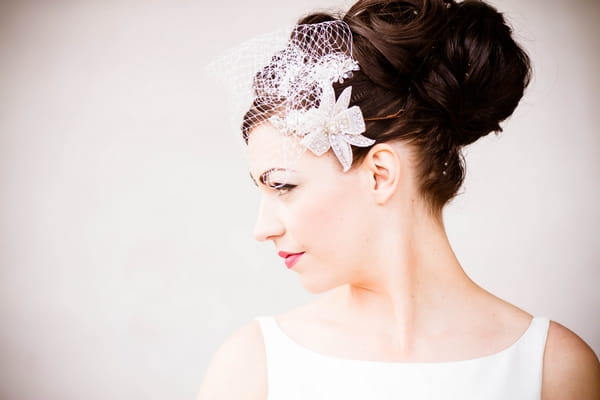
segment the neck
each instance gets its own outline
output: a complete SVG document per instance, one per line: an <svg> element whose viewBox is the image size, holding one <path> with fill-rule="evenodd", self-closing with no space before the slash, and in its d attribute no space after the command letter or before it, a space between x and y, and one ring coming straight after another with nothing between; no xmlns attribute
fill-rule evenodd
<svg viewBox="0 0 600 400"><path fill-rule="evenodd" d="M424 213L407 213L415 216L406 221L407 212L394 223L388 219L386 226L394 227L381 233L371 254L365 261L364 272L354 281L337 289L332 295L336 298L336 302L352 320L363 321L366 325L385 334L390 334L400 347L411 348L419 335L436 335L443 331L447 321L460 317L456 310L464 310L468 305L471 297L478 288L465 274L450 246L441 218Z"/></svg>

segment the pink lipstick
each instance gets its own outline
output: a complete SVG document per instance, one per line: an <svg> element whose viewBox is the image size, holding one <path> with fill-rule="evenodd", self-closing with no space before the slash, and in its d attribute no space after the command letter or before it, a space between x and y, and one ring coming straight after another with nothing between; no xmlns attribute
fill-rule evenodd
<svg viewBox="0 0 600 400"><path fill-rule="evenodd" d="M289 253L282 251L281 251L277 254L281 257L284 258L285 265L286 265L288 269L291 269L297 262L304 253L305 252L295 253Z"/></svg>

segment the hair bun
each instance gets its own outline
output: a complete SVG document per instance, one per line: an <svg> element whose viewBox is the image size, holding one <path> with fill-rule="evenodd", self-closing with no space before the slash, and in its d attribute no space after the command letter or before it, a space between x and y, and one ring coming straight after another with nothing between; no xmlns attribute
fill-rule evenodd
<svg viewBox="0 0 600 400"><path fill-rule="evenodd" d="M404 97L409 89L417 103L416 118L437 119L441 130L447 131L456 146L469 144L492 131L501 131L499 123L511 115L521 98L530 78L529 60L526 54L513 40L510 29L498 11L482 1L472 0L456 3L452 0L358 0L343 18L349 25L355 37L354 55L366 76L379 87L396 92L399 97Z"/></svg>
<svg viewBox="0 0 600 400"><path fill-rule="evenodd" d="M453 0L358 0L341 19L348 24L352 33L352 54L361 68L351 78L334 85L334 90L341 92L347 86L353 86L351 104L359 106L366 122L366 136L380 143L395 140L402 140L411 145L415 152L415 170L420 192L435 211L440 211L444 204L456 194L464 178L464 163L460 149L493 131L501 131L500 123L512 114L519 102L529 81L531 72L528 56L512 38L512 33L501 13L481 0L468 0L458 3ZM299 24L316 23L338 19L337 15L316 13L299 20ZM354 161L367 155L368 147L352 147Z"/></svg>
<svg viewBox="0 0 600 400"><path fill-rule="evenodd" d="M429 68L425 68L421 77L416 79L415 85L422 100L443 117L456 145L466 145L471 143L493 131L501 131L500 122L510 116L518 104L529 81L531 72L528 56L513 39L511 29L506 23L502 14L492 7L480 1L468 0L458 4L453 4L448 8L449 18L442 37L435 43L430 60Z"/></svg>
<svg viewBox="0 0 600 400"><path fill-rule="evenodd" d="M359 0L350 9L343 18L349 25L354 34L355 48L354 55L370 80L377 85L389 90L395 90L399 89L404 92L412 80L430 51L432 40L436 37L446 24L446 3L442 0L414 0L400 1L378 0Z"/></svg>

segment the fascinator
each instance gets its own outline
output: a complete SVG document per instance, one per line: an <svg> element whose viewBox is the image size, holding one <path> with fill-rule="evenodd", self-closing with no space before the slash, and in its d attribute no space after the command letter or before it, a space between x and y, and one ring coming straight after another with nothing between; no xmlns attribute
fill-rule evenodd
<svg viewBox="0 0 600 400"><path fill-rule="evenodd" d="M253 128L268 122L289 140L278 141L279 151L289 163L294 163L307 149L318 157L332 149L344 172L350 169L352 162L352 146L367 147L374 144L374 140L362 135L365 131L365 122L359 106L349 106L353 87L346 86L336 99L334 85L350 78L360 67L352 55L352 34L346 22L336 20L314 24L297 25L292 28L263 35L248 41L226 53L210 65L209 69L230 89L233 102L234 124L241 128L243 138L247 142Z"/></svg>

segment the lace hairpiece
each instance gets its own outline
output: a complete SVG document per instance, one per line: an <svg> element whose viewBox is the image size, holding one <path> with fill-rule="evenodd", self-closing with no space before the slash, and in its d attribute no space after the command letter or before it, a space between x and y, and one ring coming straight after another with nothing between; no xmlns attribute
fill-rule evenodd
<svg viewBox="0 0 600 400"><path fill-rule="evenodd" d="M347 86L336 100L332 84L351 78L353 71L359 70L358 62L352 57L352 33L344 21L330 21L316 24L297 25L282 37L281 32L262 36L250 41L228 53L220 61L212 66L213 71L219 73L233 90L239 100L242 118L238 126L243 124L245 133L260 124L268 122L288 137L296 139L300 146L300 151L307 149L317 156L324 154L331 148L345 171L349 170L352 164L352 146L367 147L376 142L362 135L365 131L365 122L359 106L349 107L352 87Z"/></svg>

